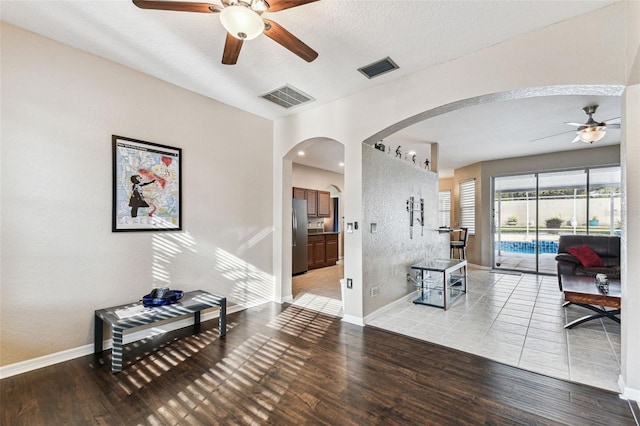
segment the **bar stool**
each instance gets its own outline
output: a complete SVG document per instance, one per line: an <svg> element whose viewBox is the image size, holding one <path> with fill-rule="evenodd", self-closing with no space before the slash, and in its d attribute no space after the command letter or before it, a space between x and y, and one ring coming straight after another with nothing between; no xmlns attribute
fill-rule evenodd
<svg viewBox="0 0 640 426"><path fill-rule="evenodd" d="M457 240L450 240L450 256L453 260L456 250L459 259L466 259L466 250L468 239L468 228L461 228L459 232L458 231L458 236Z"/></svg>

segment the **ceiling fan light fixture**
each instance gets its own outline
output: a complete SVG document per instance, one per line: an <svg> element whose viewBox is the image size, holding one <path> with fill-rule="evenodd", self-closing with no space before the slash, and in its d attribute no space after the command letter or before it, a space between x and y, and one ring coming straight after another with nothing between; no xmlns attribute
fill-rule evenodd
<svg viewBox="0 0 640 426"><path fill-rule="evenodd" d="M591 143L596 142L602 139L606 134L605 130L605 126L598 126L594 127L587 127L582 129L578 131L578 137L584 142Z"/></svg>
<svg viewBox="0 0 640 426"><path fill-rule="evenodd" d="M263 33L265 26L264 22L258 13L241 3L225 7L220 14L220 20L223 26L228 33L237 38L243 40L251 40Z"/></svg>
<svg viewBox="0 0 640 426"><path fill-rule="evenodd" d="M269 7L269 5L263 0L252 0L251 7L251 9L259 13L262 13L267 11Z"/></svg>

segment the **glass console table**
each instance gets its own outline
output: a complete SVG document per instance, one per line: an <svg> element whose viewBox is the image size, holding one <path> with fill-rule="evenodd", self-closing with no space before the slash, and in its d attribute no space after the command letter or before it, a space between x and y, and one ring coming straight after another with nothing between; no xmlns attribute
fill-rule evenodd
<svg viewBox="0 0 640 426"><path fill-rule="evenodd" d="M411 269L415 270L416 282L420 289L421 294L413 303L438 307L446 309L453 301L466 292L467 280L467 261L456 259L438 259L436 260L429 260L420 264L412 265Z"/></svg>

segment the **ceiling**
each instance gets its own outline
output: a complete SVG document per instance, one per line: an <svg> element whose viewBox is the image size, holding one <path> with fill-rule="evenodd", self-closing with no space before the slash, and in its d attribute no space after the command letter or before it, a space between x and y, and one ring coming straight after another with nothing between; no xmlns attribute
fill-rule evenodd
<svg viewBox="0 0 640 426"><path fill-rule="evenodd" d="M339 142L332 139L322 138L310 139L299 144L285 157L295 163L317 168L341 174L344 174L344 146Z"/></svg>
<svg viewBox="0 0 640 426"><path fill-rule="evenodd" d="M576 135L576 127L564 123L569 122L585 123L589 118L581 108L591 105L600 105L593 117L598 121L614 119L610 123L620 123L620 96L569 96L546 96L490 103L469 107L431 118L406 128L386 138L383 143L392 147L392 152L400 145L403 152L415 151L420 162L430 157L431 147L429 141L437 142L439 151L439 169L441 177L450 177L455 169L478 162L515 157L620 144L620 129L608 129L605 137L592 145L582 142L571 143Z"/></svg>
<svg viewBox="0 0 640 426"><path fill-rule="evenodd" d="M237 65L221 65L225 34L216 14L143 10L126 0L88 1L1 1L0 18L6 22L94 54L251 113L274 120L314 108L352 94L489 47L501 42L615 3L620 0L592 1L519 1L323 0L263 16L279 23L319 53L315 62L307 63L265 36L244 42ZM454 169L477 161L587 147L583 143L570 144L572 133L534 142L530 140L572 129L563 123L567 121L586 122L582 107L595 103L602 105L594 117L599 120L620 116L619 98L570 96L524 99L464 108L418 123L387 138L384 142L395 147L402 144L404 150L417 149L419 160L428 155L430 140L440 143L440 170L446 175ZM259 96L287 83L316 99L312 102L287 109L264 100ZM338 172L341 158L329 158L324 148L334 145L325 140L317 140L308 146L304 160L292 160ZM369 80L356 69L388 56L393 59L400 69ZM619 142L619 131L611 131L598 146ZM321 155L314 161L314 150ZM329 148L333 154L343 151Z"/></svg>

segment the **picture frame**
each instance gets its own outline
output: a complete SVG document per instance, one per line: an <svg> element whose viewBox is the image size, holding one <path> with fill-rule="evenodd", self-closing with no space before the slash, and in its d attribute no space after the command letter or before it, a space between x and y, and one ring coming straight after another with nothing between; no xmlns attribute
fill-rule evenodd
<svg viewBox="0 0 640 426"><path fill-rule="evenodd" d="M112 199L112 232L153 231L182 231L182 200L181 195L182 149L116 135L112 135L113 190Z"/></svg>

